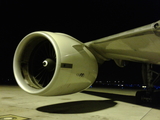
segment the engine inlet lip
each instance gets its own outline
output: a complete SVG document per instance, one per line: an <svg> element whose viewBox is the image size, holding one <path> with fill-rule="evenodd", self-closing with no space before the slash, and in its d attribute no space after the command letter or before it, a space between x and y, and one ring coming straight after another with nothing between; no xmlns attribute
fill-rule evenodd
<svg viewBox="0 0 160 120"><path fill-rule="evenodd" d="M32 94L43 94L49 89L51 88L49 86L53 83L53 79L55 81L58 76L58 75L60 69L61 61L60 52L58 44L57 45L55 38L51 35L55 33L51 33L47 31L36 31L38 32L33 32L24 37L18 45L15 52L13 62L13 70L15 78L16 79L19 86L25 91ZM30 86L25 82L24 77L21 70L21 66L22 62L18 62L23 60L24 60L22 56L24 55L24 52L22 51L26 50L26 46L27 48L31 42L35 37L41 37L49 41L53 46L55 48L56 60L57 61L55 65L55 74L52 78L52 79L48 85L40 89L36 89L36 88Z"/></svg>

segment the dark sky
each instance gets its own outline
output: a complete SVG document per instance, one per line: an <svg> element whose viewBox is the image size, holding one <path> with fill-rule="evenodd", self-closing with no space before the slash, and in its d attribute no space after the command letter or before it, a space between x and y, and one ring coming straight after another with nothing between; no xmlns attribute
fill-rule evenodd
<svg viewBox="0 0 160 120"><path fill-rule="evenodd" d="M14 52L16 47L22 38L29 33L35 31L43 30L47 31L60 32L66 33L78 39L83 42L85 42L93 40L127 30L144 25L154 22L160 19L160 1L158 0L97 0L71 0L73 1L65 0L55 0L57 1L49 0L51 1L43 0L44 1L39 0L35 1L35 0L29 1L31 0L0 0L0 16L1 20L0 25L0 31L1 49L0 53L1 57L0 62L1 60L1 66L0 68L2 77L12 77L12 64Z"/></svg>

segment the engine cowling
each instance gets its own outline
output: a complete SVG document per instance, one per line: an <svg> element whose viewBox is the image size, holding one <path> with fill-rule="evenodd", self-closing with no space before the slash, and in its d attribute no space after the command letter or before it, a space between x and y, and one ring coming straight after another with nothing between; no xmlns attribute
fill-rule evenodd
<svg viewBox="0 0 160 120"><path fill-rule="evenodd" d="M60 95L69 94L81 91L89 87L95 80L97 76L98 70L97 62L95 58L89 50L85 47L83 43L68 35L61 33L55 33L44 31L40 31L38 32L34 32L29 34L23 38L17 47L14 56L13 65L13 69L16 81L21 88L25 91L31 94L44 95L48 96L51 95Z"/></svg>

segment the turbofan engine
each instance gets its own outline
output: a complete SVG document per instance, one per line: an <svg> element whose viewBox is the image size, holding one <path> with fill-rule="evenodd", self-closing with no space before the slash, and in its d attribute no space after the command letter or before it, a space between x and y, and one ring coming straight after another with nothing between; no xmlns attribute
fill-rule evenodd
<svg viewBox="0 0 160 120"><path fill-rule="evenodd" d="M81 91L89 87L95 80L97 76L98 66L97 68L97 63L95 58L89 50L85 47L83 43L68 35L60 33L55 33L43 31L38 32L34 32L28 35L22 39L17 48L15 52L13 63L14 74L17 82L20 87L25 91L32 94L43 95L61 95L73 93Z"/></svg>

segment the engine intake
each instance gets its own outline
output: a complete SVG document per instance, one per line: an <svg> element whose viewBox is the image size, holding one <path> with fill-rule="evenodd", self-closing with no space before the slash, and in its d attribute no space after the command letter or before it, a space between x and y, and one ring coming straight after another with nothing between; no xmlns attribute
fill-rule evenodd
<svg viewBox="0 0 160 120"><path fill-rule="evenodd" d="M69 94L81 91L90 86L95 80L97 76L98 70L97 63L95 58L89 50L85 47L83 43L68 35L60 33L55 33L43 31L38 31L40 32L35 32L31 33L22 39L17 48L14 55L13 66L14 74L17 82L20 87L25 91L31 94L44 95L60 95Z"/></svg>

